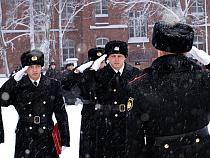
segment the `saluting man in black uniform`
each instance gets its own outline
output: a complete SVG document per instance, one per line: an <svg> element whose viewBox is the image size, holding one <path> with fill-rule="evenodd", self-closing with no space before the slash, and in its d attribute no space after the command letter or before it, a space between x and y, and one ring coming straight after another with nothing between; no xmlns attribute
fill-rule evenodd
<svg viewBox="0 0 210 158"><path fill-rule="evenodd" d="M187 57L185 54L191 50L193 44L194 34L193 28L187 24L163 21L159 21L155 23L154 28L152 42L153 46L158 50L159 57L153 62L151 66L143 71L143 75L129 84L130 94L130 100L131 108L129 116L128 129L129 139L128 143L129 148L128 157L137 158L141 157L144 158L206 158L210 157L210 139L207 126L209 122L210 106L209 98L210 94L210 80L207 72L202 70L202 67Z"/></svg>
<svg viewBox="0 0 210 158"><path fill-rule="evenodd" d="M126 87L129 82L137 77L141 74L140 70L125 63L125 60L128 55L128 50L127 43L123 41L111 41L106 44L105 49L105 53L109 62L103 69L98 70L100 61L102 61L103 57L97 59L91 68L92 70L92 80L94 80L96 84L96 98L98 102L95 106L95 110L98 123L96 129L97 142L96 158L125 158L126 142L126 121L127 101L128 97ZM86 73L91 73L90 71Z"/></svg>
<svg viewBox="0 0 210 158"><path fill-rule="evenodd" d="M0 110L0 143L4 143L4 131L2 117L2 112Z"/></svg>
<svg viewBox="0 0 210 158"><path fill-rule="evenodd" d="M80 137L80 158L90 157L96 157L96 152L97 148L96 143L96 134L97 122L95 114L95 105L97 101L95 97L96 96L95 92L96 86L95 82L92 78L91 73L86 73L87 71L89 72L90 71L90 67L84 70L84 74L82 74L80 81L80 87L83 105L82 114L81 130ZM97 48L93 48L88 51L88 57L89 61L93 61L93 62L99 58L104 55L105 51L104 48L96 47ZM100 67L102 68L106 65L105 62L105 57Z"/></svg>
<svg viewBox="0 0 210 158"><path fill-rule="evenodd" d="M88 52L88 59L89 61L81 65L69 72L65 75L61 82L62 84L63 89L70 91L70 92L77 91L81 98L83 103L82 116L81 127L80 138L80 142L79 157L82 158L90 157L91 158L96 157L96 135L97 121L95 115L95 104L97 103L95 91L96 87L96 84L92 78L90 68L95 61L99 58L103 56L104 59L99 63L100 67L99 69L103 68L106 64L105 63L105 59L104 52L105 54L105 49L100 47L94 47L96 48L91 48ZM78 88L79 90L75 90Z"/></svg>
<svg viewBox="0 0 210 158"><path fill-rule="evenodd" d="M53 143L52 133L54 125L52 118L52 114L55 113L55 116L58 123L61 139L61 144L63 148L70 146L70 139L68 121L67 115L64 104L63 99L61 92L61 88L59 82L49 78L41 74L42 67L44 64L44 55L42 51L36 50L31 50L33 51L28 51L22 54L21 61L23 69L18 72L15 76L11 78L1 87L0 92L0 105L5 106L14 105L19 115L19 120L16 129L16 139L15 154L15 158L54 158L59 157L57 154L54 142ZM26 71L27 75L24 75Z"/></svg>
<svg viewBox="0 0 210 158"><path fill-rule="evenodd" d="M49 66L49 68L46 72L45 76L49 77L50 78L55 79L59 78L59 72L56 68L56 63L55 62L51 62Z"/></svg>

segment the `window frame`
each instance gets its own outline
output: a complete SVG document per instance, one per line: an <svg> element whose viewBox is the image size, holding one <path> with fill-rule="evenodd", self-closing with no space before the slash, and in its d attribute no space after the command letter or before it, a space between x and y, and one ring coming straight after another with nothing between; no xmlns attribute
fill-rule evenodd
<svg viewBox="0 0 210 158"><path fill-rule="evenodd" d="M205 49L204 48L204 39L203 35L194 35L193 45L197 48L201 50ZM200 39L199 40L199 38L200 38Z"/></svg>
<svg viewBox="0 0 210 158"><path fill-rule="evenodd" d="M131 12L130 12L128 16L129 16L129 39L128 43L136 43L149 42L149 39L147 37L147 19L145 15L144 15L142 11L139 11L135 10ZM138 31L139 30L141 31Z"/></svg>
<svg viewBox="0 0 210 158"><path fill-rule="evenodd" d="M74 40L65 39L64 41L63 39L63 46L62 44L63 54L63 60L62 58L64 64L66 61L66 59L71 58L75 58L75 44ZM67 57L65 58L64 59L65 55L64 56L65 51L63 50L67 50ZM73 52L72 54L70 50L73 50Z"/></svg>
<svg viewBox="0 0 210 158"><path fill-rule="evenodd" d="M99 2L96 2L95 5L95 16L98 17L107 17L108 15L108 0L103 0Z"/></svg>
<svg viewBox="0 0 210 158"><path fill-rule="evenodd" d="M203 7L203 0L191 0L191 13L194 14L203 14L203 10L204 12ZM202 11L199 11L200 10Z"/></svg>
<svg viewBox="0 0 210 158"><path fill-rule="evenodd" d="M100 47L105 48L106 43L109 42L109 39L105 37L101 37L96 39L96 47ZM97 42L100 40L102 40L102 44L101 45L97 44ZM106 40L107 40L107 42L103 41ZM105 44L104 45L104 43L105 43Z"/></svg>

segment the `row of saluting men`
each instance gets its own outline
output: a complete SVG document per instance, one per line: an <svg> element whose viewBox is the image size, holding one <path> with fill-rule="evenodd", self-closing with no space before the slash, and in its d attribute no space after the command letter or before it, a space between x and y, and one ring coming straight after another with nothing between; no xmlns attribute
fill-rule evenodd
<svg viewBox="0 0 210 158"><path fill-rule="evenodd" d="M70 71L58 82L41 74L41 68L44 64L44 54L40 51L34 50L23 53L21 57L22 69L13 77L10 78L0 89L1 98L0 102L1 106L14 105L20 117L16 131L16 140L15 157L50 158L58 157L55 148L51 135L54 125L52 121L52 113L54 113L58 122L61 139L62 148L68 147L70 142L68 122L67 116L62 96L61 88L79 94L83 101L82 118L80 138L80 158L91 157L102 158L123 158L127 157L140 158L186 157L195 157L204 158L210 156L210 144L207 126L209 122L210 107L209 105L210 81L208 73L199 65L185 55L189 52L207 66L210 62L209 56L205 54L201 51L193 47L194 31L192 27L186 24L180 23L174 23L163 21L159 21L155 23L153 34L152 44L158 51L159 57L153 62L151 66L142 71L126 63L125 60L128 55L128 50L127 43L122 41L111 41L106 44L105 49L101 48L94 48L90 50L96 57ZM3 143L3 125L1 120L0 127L0 139ZM28 73L24 77L24 71ZM109 63L104 62L108 59Z"/></svg>

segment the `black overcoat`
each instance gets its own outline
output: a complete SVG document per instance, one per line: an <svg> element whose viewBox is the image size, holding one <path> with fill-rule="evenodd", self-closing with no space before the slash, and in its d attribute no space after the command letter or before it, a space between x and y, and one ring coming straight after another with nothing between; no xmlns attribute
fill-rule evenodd
<svg viewBox="0 0 210 158"><path fill-rule="evenodd" d="M95 114L95 104L97 103L96 96L96 83L94 80L93 76L95 72L95 71L90 70L90 68L89 68L85 70L85 71L81 76L78 84L80 88L81 94L80 94L82 98L83 104L83 108L81 113L82 115L81 129L80 140L80 148L79 152L80 158L88 157L97 157L97 139L96 134L97 130L98 122L97 118Z"/></svg>
<svg viewBox="0 0 210 158"><path fill-rule="evenodd" d="M121 112L118 110L98 110L96 116L98 121L96 130L97 142L97 158L124 158L126 149L126 127L127 129L126 120L126 112ZM105 67L95 73L94 79L97 85L96 88L96 94L98 102L102 105L109 106L116 106L124 103L126 109L128 97L127 90L126 88L128 83L137 77L140 76L141 72L140 70L129 65L125 63L123 72L121 76L116 80L116 76L117 74L109 64Z"/></svg>
<svg viewBox="0 0 210 158"><path fill-rule="evenodd" d="M0 112L0 143L3 143L4 141L4 131L3 126L2 117L1 110Z"/></svg>
<svg viewBox="0 0 210 158"><path fill-rule="evenodd" d="M70 71L64 74L64 76L61 81L61 82L63 89L64 89L70 93L74 93L81 98L83 102L83 106L81 114L82 115L81 122L80 141L79 156L80 158L91 157L95 157L97 147L96 146L96 133L97 121L95 115L95 106L96 102L94 98L95 96L95 89L96 83L94 82L94 78L92 77L95 73L88 68L89 69L86 69L84 73L74 73L74 71Z"/></svg>
<svg viewBox="0 0 210 158"><path fill-rule="evenodd" d="M79 92L82 99L84 103L83 105L82 114L81 131L80 138L80 158L87 157L106 158L121 158L125 157L126 129L126 112L112 111L107 111L95 110L95 104L98 103L105 105L111 106L115 104L127 104L127 92L126 88L129 81L131 81L137 77L142 73L139 69L133 67L125 63L125 67L117 85L116 80L116 74L109 64L102 69L97 71L93 71L89 69L85 70L82 74L74 74L70 73L64 77L65 78L61 81L62 87L66 90L71 90L72 87L76 85L79 87Z"/></svg>
<svg viewBox="0 0 210 158"><path fill-rule="evenodd" d="M57 69L53 69L49 68L46 72L45 76L50 77L48 78L58 79L59 77L59 71Z"/></svg>
<svg viewBox="0 0 210 158"><path fill-rule="evenodd" d="M150 158L151 157L159 158L166 157L175 158L184 157L200 157L198 158L210 157L209 137L201 138L197 137L201 140L197 143L195 138L190 139L183 137L179 140L175 142L167 142L168 140L160 146L153 146L153 143L149 142L144 139L145 135L150 138L165 136L178 135L191 132L204 128L209 122L209 112L210 104L209 100L210 94L210 81L207 72L203 71L199 65L192 61L184 55L177 54L175 55L167 55L157 58L150 67L144 70L142 77L129 84L129 89L130 93L129 96L133 98L133 106L129 114L128 129L129 139L128 143L129 150L128 155L133 158L146 157ZM167 143L169 144L169 148L165 148L161 146ZM144 146L146 142L147 146Z"/></svg>
<svg viewBox="0 0 210 158"><path fill-rule="evenodd" d="M35 87L30 80L28 76L24 76L19 82L15 82L14 78L9 79L1 88L1 95L8 96L9 99L1 100L1 106L14 105L19 115L19 119L16 130L16 137L15 158L53 158L58 157L56 152L55 147L52 136L52 132L54 125L52 118L52 114L54 113L59 126L61 141L62 146L70 146L70 139L68 121L67 115L64 104L59 82L42 75L38 87ZM36 120L34 123L34 118Z"/></svg>

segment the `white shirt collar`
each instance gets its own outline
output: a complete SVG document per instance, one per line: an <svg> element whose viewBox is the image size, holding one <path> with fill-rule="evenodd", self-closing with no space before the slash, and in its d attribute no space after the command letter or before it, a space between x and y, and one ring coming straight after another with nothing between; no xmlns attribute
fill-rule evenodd
<svg viewBox="0 0 210 158"><path fill-rule="evenodd" d="M41 77L41 73L40 76L38 80L37 81L36 79L37 85L38 87ZM35 81L35 80L34 80L29 77L29 78L33 84Z"/></svg>
<svg viewBox="0 0 210 158"><path fill-rule="evenodd" d="M122 75L124 68L125 64L123 62L123 64L119 71L120 73L120 77ZM111 64L110 65L115 72L118 73L118 71L113 68Z"/></svg>

